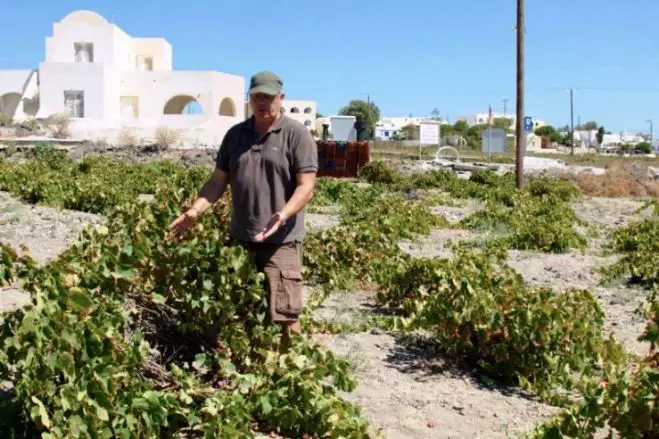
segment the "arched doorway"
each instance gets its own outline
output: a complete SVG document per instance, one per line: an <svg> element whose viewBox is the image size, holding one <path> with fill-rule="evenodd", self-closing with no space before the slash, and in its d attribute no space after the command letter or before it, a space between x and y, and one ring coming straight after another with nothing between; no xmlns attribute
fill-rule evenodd
<svg viewBox="0 0 659 439"><path fill-rule="evenodd" d="M236 110L235 105L232 99L227 97L223 99L222 100L219 109L219 115L222 116L235 117L236 115Z"/></svg>
<svg viewBox="0 0 659 439"><path fill-rule="evenodd" d="M204 114L203 108L197 99L188 95L178 95L169 99L165 105L163 111L163 115L197 115Z"/></svg>
<svg viewBox="0 0 659 439"><path fill-rule="evenodd" d="M21 99L21 94L17 93L6 93L0 97L0 114L7 117L14 117L20 103Z"/></svg>

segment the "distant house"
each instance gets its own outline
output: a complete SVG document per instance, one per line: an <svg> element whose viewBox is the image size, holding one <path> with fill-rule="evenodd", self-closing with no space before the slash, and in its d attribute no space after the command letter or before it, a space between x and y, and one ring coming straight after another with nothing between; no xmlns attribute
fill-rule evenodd
<svg viewBox="0 0 659 439"><path fill-rule="evenodd" d="M597 130L576 130L574 133L574 137L576 141L575 147L591 149L590 148L599 148L599 143L597 139Z"/></svg>
<svg viewBox="0 0 659 439"><path fill-rule="evenodd" d="M418 139L421 135L421 124L437 124L441 125L446 124L446 122L424 117L387 117L381 119L375 124L374 131L374 136L376 140L387 141L396 139L400 133L402 128L411 125L415 128L415 139Z"/></svg>
<svg viewBox="0 0 659 439"><path fill-rule="evenodd" d="M413 117L387 117L379 120L374 127L374 137L376 140L387 141L392 140L397 138L402 128L408 125L416 126L425 118Z"/></svg>
<svg viewBox="0 0 659 439"><path fill-rule="evenodd" d="M603 140L601 148L605 150L615 150L619 149L623 145L634 145L644 141L644 139L642 136L635 134L631 134L626 132L622 132L618 134L606 134L603 136Z"/></svg>
<svg viewBox="0 0 659 439"><path fill-rule="evenodd" d="M526 136L525 135L526 145L526 151L539 151L542 149L543 139L542 137L537 135L533 133L531 133Z"/></svg>

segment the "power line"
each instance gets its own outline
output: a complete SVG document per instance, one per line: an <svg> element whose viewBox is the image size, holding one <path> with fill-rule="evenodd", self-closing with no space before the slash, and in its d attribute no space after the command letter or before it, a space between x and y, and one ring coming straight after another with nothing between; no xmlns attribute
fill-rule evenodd
<svg viewBox="0 0 659 439"><path fill-rule="evenodd" d="M659 88L643 87L583 87L584 86L576 87L549 87L544 90L560 90L571 89L577 91L603 91L636 92L659 93Z"/></svg>

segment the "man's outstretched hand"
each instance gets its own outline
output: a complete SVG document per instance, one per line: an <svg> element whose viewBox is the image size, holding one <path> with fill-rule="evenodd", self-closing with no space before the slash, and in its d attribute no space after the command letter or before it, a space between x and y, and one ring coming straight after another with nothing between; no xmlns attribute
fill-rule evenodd
<svg viewBox="0 0 659 439"><path fill-rule="evenodd" d="M277 231L282 225L282 221L279 213L275 213L270 220L264 229L258 234L253 238L257 242L263 242Z"/></svg>
<svg viewBox="0 0 659 439"><path fill-rule="evenodd" d="M196 209L190 208L173 221L170 225L169 229L171 235L175 236L179 236L183 234L194 224L198 217L198 213Z"/></svg>

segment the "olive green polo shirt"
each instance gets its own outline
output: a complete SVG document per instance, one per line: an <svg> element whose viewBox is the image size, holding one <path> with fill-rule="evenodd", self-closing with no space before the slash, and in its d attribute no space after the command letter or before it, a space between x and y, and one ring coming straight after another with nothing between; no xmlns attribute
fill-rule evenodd
<svg viewBox="0 0 659 439"><path fill-rule="evenodd" d="M318 166L317 146L308 129L298 122L286 116L282 115L266 134L260 137L253 127L253 117L230 128L224 138L217 156L216 165L219 169L228 172L232 198L231 232L232 238L246 242L253 242L253 237L263 230L274 213L280 211L293 194L297 185L296 174L300 172L317 172ZM304 209L289 219L286 224L265 241L282 244L293 241L302 241L305 235Z"/></svg>

